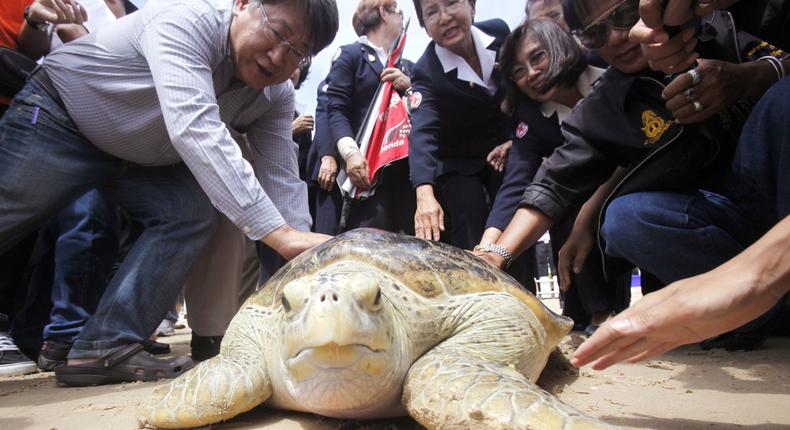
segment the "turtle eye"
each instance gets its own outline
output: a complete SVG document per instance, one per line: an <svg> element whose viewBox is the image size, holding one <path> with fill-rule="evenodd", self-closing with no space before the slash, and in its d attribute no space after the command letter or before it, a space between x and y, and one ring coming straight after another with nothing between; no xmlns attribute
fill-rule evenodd
<svg viewBox="0 0 790 430"><path fill-rule="evenodd" d="M373 304L377 306L380 305L382 296L381 289L379 288L374 299Z"/></svg>
<svg viewBox="0 0 790 430"><path fill-rule="evenodd" d="M292 308L289 302L286 298L284 294L282 295L281 296L281 300L283 307L284 308L286 312L290 312Z"/></svg>

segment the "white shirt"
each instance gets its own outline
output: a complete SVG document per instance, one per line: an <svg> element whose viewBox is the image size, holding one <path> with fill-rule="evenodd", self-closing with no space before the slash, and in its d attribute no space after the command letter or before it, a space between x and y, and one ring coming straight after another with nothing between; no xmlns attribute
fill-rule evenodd
<svg viewBox="0 0 790 430"><path fill-rule="evenodd" d="M606 70L592 66L588 66L579 77L576 82L577 89L584 99L587 95L591 92L593 85ZM551 117L556 112L558 116L559 124L562 124L569 116L572 110L572 108L556 102L550 101L541 104L541 113L547 118Z"/></svg>
<svg viewBox="0 0 790 430"><path fill-rule="evenodd" d="M435 51L445 73L458 69L457 75L458 79L479 85L486 89L491 94L495 93L497 89L497 85L491 78L496 60L496 51L486 48L496 39L476 27L472 25L471 30L472 37L482 70L483 78L481 79L468 63L461 57L446 48L436 45Z"/></svg>
<svg viewBox="0 0 790 430"><path fill-rule="evenodd" d="M359 39L359 43L368 46L373 49L382 65L386 67L388 60L388 54L384 49L377 46L372 43L367 37L363 35Z"/></svg>

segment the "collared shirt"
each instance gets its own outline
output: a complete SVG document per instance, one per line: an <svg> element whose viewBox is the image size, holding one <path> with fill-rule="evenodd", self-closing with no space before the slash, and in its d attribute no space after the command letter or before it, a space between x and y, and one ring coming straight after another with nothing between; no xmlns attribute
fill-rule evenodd
<svg viewBox="0 0 790 430"><path fill-rule="evenodd" d="M593 85L606 70L592 66L588 66L579 77L576 82L577 89L582 96L582 97L586 97L592 90ZM549 101L541 104L540 108L543 115L547 118L551 117L556 112L558 116L558 121L560 125L569 117L573 107L569 107L557 102Z"/></svg>
<svg viewBox="0 0 790 430"><path fill-rule="evenodd" d="M446 48L436 45L435 51L445 73L447 73L454 69L458 70L457 75L458 79L477 84L487 89L492 94L496 92L497 88L496 84L491 78L496 60L496 51L486 48L496 39L480 30L476 27L472 25L471 30L472 37L482 70L483 78L481 79L468 63L463 58Z"/></svg>
<svg viewBox="0 0 790 430"><path fill-rule="evenodd" d="M388 54L384 49L377 46L370 41L367 37L363 35L359 39L359 43L368 46L373 49L382 65L386 67L388 60Z"/></svg>
<svg viewBox="0 0 790 430"><path fill-rule="evenodd" d="M143 9L61 48L49 56L43 65L62 98L68 111L84 136L100 149L114 156L142 165L161 166L184 161L214 205L252 239L257 240L286 223L305 231L310 224L305 183L298 178L297 146L292 140L291 129L294 101L293 87L289 81L257 91L235 79L229 39L233 0L164 0L149 2ZM252 150L256 170L245 160L232 135L245 133Z"/></svg>

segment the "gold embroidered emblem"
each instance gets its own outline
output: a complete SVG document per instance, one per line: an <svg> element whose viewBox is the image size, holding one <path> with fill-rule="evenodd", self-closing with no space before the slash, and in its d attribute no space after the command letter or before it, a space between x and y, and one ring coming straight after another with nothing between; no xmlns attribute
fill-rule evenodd
<svg viewBox="0 0 790 430"><path fill-rule="evenodd" d="M646 136L645 145L653 145L658 141L666 130L670 127L673 122L673 120L666 121L660 117L654 112L650 110L645 110L642 114L642 119L643 125L642 130Z"/></svg>

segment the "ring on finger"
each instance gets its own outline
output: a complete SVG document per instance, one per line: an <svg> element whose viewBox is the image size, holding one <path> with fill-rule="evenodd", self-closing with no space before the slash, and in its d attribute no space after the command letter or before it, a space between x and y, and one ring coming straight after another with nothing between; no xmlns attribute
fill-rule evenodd
<svg viewBox="0 0 790 430"><path fill-rule="evenodd" d="M692 86L687 89L685 93L686 97L691 100L695 100L695 87Z"/></svg>
<svg viewBox="0 0 790 430"><path fill-rule="evenodd" d="M693 102L693 107L695 112L701 112L704 108L702 104L699 101L695 100Z"/></svg>
<svg viewBox="0 0 790 430"><path fill-rule="evenodd" d="M691 76L692 80L692 85L696 85L700 82L701 78L701 76L700 72L696 69L693 68L689 70L686 73Z"/></svg>

